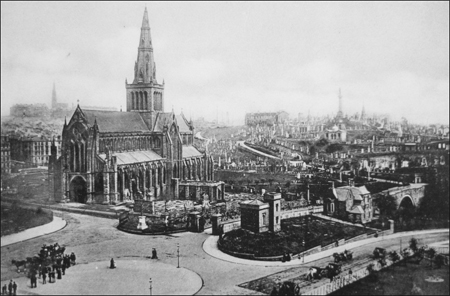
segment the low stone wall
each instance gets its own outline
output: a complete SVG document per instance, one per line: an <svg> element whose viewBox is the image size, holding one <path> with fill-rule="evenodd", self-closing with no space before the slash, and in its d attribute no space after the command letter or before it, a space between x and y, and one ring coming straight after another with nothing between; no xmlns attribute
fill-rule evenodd
<svg viewBox="0 0 450 296"><path fill-rule="evenodd" d="M348 243L357 241L362 240L367 238L367 234L364 233L364 234L356 236L345 241L346 245Z"/></svg>
<svg viewBox="0 0 450 296"><path fill-rule="evenodd" d="M309 210L306 206L305 208L300 208L284 211L282 212L281 217L282 220L285 219L303 216L305 216L309 214ZM323 206L315 206L312 208L312 212L315 213L319 213L323 212Z"/></svg>

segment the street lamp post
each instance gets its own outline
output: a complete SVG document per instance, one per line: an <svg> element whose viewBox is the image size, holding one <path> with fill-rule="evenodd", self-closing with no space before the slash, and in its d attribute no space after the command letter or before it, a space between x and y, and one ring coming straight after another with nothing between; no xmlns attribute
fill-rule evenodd
<svg viewBox="0 0 450 296"><path fill-rule="evenodd" d="M304 237L302 241L303 253L303 262L301 263L304 263L305 253L305 241Z"/></svg>
<svg viewBox="0 0 450 296"><path fill-rule="evenodd" d="M177 250L178 260L178 264L177 268L181 267L180 266L179 261L180 258L179 253L179 243L177 243Z"/></svg>
<svg viewBox="0 0 450 296"><path fill-rule="evenodd" d="M150 285L150 289L149 287L150 291L150 295L152 295L152 279L151 277L149 281Z"/></svg>

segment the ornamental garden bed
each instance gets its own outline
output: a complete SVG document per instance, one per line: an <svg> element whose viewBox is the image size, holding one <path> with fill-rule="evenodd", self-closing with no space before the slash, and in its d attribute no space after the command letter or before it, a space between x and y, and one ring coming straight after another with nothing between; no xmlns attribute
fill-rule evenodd
<svg viewBox="0 0 450 296"><path fill-rule="evenodd" d="M22 208L15 204L10 205L12 206L1 206L1 237L8 235L20 232L24 230L42 225L49 223L53 220L53 213L50 211L39 207L33 208L28 209Z"/></svg>
<svg viewBox="0 0 450 296"><path fill-rule="evenodd" d="M325 246L342 239L348 239L366 233L364 229L360 227L334 222L311 216L306 217L300 217L285 219L281 221L281 231L276 233L267 232L263 233L254 233L241 229L234 230L226 233L220 243L223 250L243 254L252 254L257 257L263 257L282 256L285 252L297 254L320 245ZM303 239L305 243L303 246Z"/></svg>

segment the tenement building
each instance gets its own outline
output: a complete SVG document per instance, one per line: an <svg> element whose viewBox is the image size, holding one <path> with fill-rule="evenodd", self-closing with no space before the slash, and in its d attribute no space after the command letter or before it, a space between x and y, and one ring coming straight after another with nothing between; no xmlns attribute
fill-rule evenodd
<svg viewBox="0 0 450 296"><path fill-rule="evenodd" d="M125 81L126 95L126 111L85 110L78 106L70 120L64 123L62 134L62 149L61 158L53 157L49 171L51 181L49 185L56 201L69 201L85 203L101 203L110 204L133 199L198 199L223 200L224 182L214 182L213 161L211 157L201 153L193 146L194 134L194 125L182 115L176 115L172 112L164 112L164 82L158 84L147 10L145 9L139 42L137 59L134 66L134 78L131 84Z"/></svg>

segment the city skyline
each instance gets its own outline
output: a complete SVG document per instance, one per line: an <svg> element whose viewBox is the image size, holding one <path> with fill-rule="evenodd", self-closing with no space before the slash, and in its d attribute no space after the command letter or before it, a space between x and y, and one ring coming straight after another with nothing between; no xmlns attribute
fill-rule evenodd
<svg viewBox="0 0 450 296"><path fill-rule="evenodd" d="M147 5L157 71L156 76L159 83L165 82L166 111L184 112L188 116L213 120L221 116L235 124L243 124L245 113L287 111L293 118L298 113L319 115L336 114L338 110L338 89L342 88L343 112L350 115L361 111L364 104L367 114L388 113L395 119L403 117L414 123L448 123L449 76L448 39L448 3L272 3L130 3L22 3L2 2L2 116L8 115L10 107L16 103L45 103L49 106L54 81L60 103L108 106L125 109L125 79L132 80L143 8Z"/></svg>

